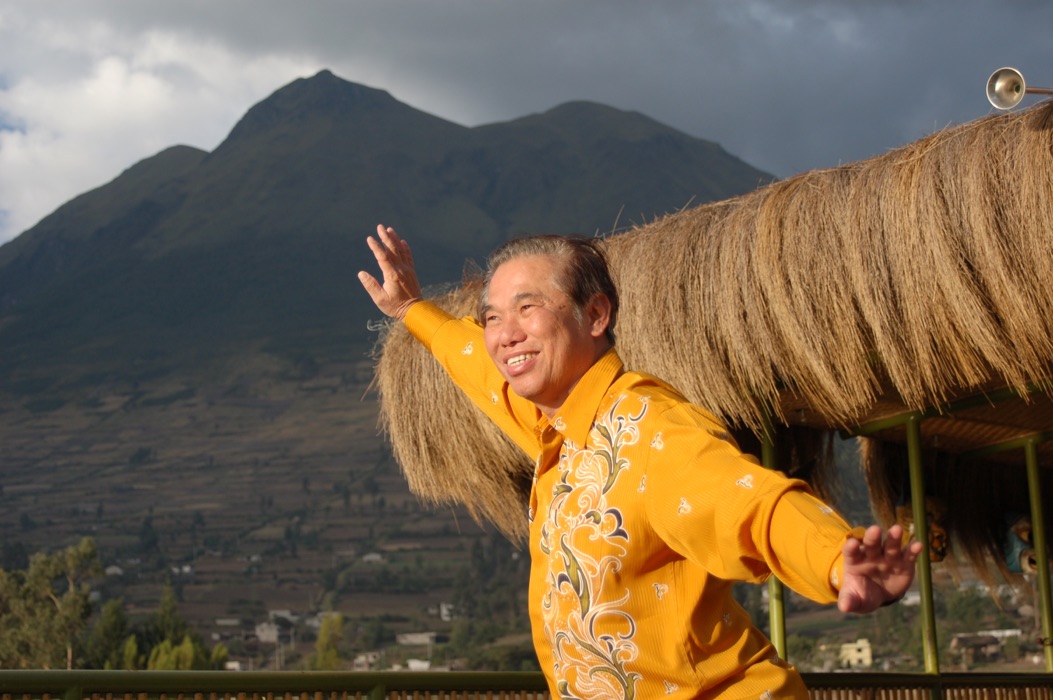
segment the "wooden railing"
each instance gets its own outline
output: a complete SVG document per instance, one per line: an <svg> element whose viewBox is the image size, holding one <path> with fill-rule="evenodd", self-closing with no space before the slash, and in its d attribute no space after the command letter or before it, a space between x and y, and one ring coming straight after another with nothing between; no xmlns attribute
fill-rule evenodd
<svg viewBox="0 0 1053 700"><path fill-rule="evenodd" d="M39 671L0 671L0 700L228 700L358 700L550 700L543 677L538 673L442 672L298 672ZM812 700L1053 700L1053 674L971 674L805 673Z"/></svg>
<svg viewBox="0 0 1053 700"><path fill-rule="evenodd" d="M809 688L811 700L1053 700L1053 674L980 674L968 673L946 674L836 673L803 673L804 681Z"/></svg>

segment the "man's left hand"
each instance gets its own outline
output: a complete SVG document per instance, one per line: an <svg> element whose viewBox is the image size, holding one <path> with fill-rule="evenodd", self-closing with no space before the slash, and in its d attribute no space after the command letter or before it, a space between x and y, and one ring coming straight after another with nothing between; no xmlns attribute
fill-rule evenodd
<svg viewBox="0 0 1053 700"><path fill-rule="evenodd" d="M844 564L843 579L838 598L838 607L842 612L868 613L885 604L896 601L904 595L913 581L916 560L922 549L922 542L911 541L905 548L901 545L903 532L901 525L892 525L883 541L883 532L881 526L873 525L866 530L862 539L851 538L843 545Z"/></svg>

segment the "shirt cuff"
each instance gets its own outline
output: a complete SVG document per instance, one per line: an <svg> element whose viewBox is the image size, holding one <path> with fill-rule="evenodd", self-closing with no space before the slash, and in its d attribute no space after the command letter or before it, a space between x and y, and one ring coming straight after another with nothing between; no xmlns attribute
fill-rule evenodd
<svg viewBox="0 0 1053 700"><path fill-rule="evenodd" d="M451 315L431 302L422 300L411 305L407 310L403 320L410 333L430 351L432 342L440 327L447 322L454 319Z"/></svg>
<svg viewBox="0 0 1053 700"><path fill-rule="evenodd" d="M831 566L829 580L835 591L840 591L844 577L844 557L843 553L839 553L834 560ZM845 542L850 538L860 539L861 540L865 532L866 528L858 525L845 534Z"/></svg>

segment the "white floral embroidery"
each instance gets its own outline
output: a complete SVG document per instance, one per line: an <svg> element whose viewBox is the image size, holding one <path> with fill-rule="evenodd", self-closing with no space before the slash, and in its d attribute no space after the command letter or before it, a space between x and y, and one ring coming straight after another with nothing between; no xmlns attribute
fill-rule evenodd
<svg viewBox="0 0 1053 700"><path fill-rule="evenodd" d="M830 515L834 513L833 509L826 505L822 503L819 507L820 512L826 515Z"/></svg>
<svg viewBox="0 0 1053 700"><path fill-rule="evenodd" d="M566 452L561 452L560 459L560 463L561 467L565 465L569 462L570 458L569 454ZM570 450L574 450L573 442L567 441L563 444Z"/></svg>
<svg viewBox="0 0 1053 700"><path fill-rule="evenodd" d="M636 669L640 652L636 640L638 625L628 607L630 591L611 577L625 567L630 533L624 526L623 512L608 500L621 478L634 480L628 448L640 439L639 425L647 411L627 415L617 402L597 418L590 432L588 447L580 448L571 440L564 440L550 503L535 515L541 523L535 543L547 562L546 591L541 600L543 631L552 649L553 679L564 697L591 698L639 697L636 687L643 677Z"/></svg>
<svg viewBox="0 0 1053 700"><path fill-rule="evenodd" d="M661 583L655 583L653 584L657 598L658 598L660 601L669 590L668 585Z"/></svg>
<svg viewBox="0 0 1053 700"><path fill-rule="evenodd" d="M650 444L651 447L657 450L663 450L664 444L661 432L655 433L655 435Z"/></svg>
<svg viewBox="0 0 1053 700"><path fill-rule="evenodd" d="M679 686L666 680L664 682L665 692L667 695L676 692L679 688Z"/></svg>
<svg viewBox="0 0 1053 700"><path fill-rule="evenodd" d="M736 485L749 489L753 489L753 476L750 474L748 474L736 481Z"/></svg>
<svg viewBox="0 0 1053 700"><path fill-rule="evenodd" d="M770 690L767 690L759 696L759 700L773 700L773 697Z"/></svg>
<svg viewBox="0 0 1053 700"><path fill-rule="evenodd" d="M561 432L566 429L566 425L564 421L561 416L557 416L552 426L557 430Z"/></svg>
<svg viewBox="0 0 1053 700"><path fill-rule="evenodd" d="M491 399L492 403L496 405L499 401L499 397L495 391L491 391Z"/></svg>
<svg viewBox="0 0 1053 700"><path fill-rule="evenodd" d="M646 488L646 475L643 475L640 480L637 490L639 493L643 493Z"/></svg>
<svg viewBox="0 0 1053 700"><path fill-rule="evenodd" d="M473 354L474 350L473 346L473 342L469 341L465 347L461 351L463 355L469 355Z"/></svg>
<svg viewBox="0 0 1053 700"><path fill-rule="evenodd" d="M690 513L693 510L686 498L681 498L677 513L682 515Z"/></svg>
<svg viewBox="0 0 1053 700"><path fill-rule="evenodd" d="M834 588L839 588L839 578L836 569L831 572L830 580L831 578L831 583Z"/></svg>

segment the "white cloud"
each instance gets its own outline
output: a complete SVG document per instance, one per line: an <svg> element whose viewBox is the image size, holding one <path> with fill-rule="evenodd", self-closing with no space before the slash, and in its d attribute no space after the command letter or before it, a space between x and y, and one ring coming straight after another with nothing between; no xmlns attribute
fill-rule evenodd
<svg viewBox="0 0 1053 700"><path fill-rule="evenodd" d="M136 162L176 143L212 150L247 108L287 81L318 71L319 64L301 56L273 54L244 55L212 41L202 41L188 34L153 30L127 35L97 20L74 26L61 26L46 18L36 22L19 22L22 45L34 44L33 53L55 57L62 68L7 75L0 85L0 122L8 127L0 131L0 211L0 242L13 237L74 196L105 183ZM6 39L11 24L7 15L0 22L0 41Z"/></svg>

